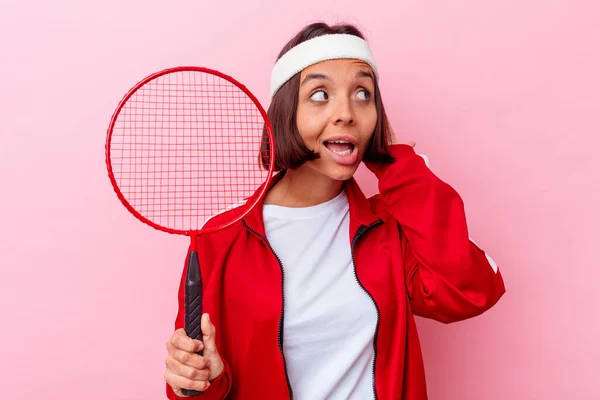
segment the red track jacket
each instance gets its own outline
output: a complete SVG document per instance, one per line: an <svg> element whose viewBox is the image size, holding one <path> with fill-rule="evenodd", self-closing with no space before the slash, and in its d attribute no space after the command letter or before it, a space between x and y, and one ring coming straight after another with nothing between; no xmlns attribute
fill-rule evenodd
<svg viewBox="0 0 600 400"><path fill-rule="evenodd" d="M495 272L483 251L470 240L462 200L455 190L435 176L409 145L392 145L390 151L397 161L385 166L367 164L377 177L380 193L367 200L353 179L345 183L350 213L350 240L357 281L372 299L377 309L378 319L374 342L375 354L373 389L377 399L423 400L427 398L425 373L414 315L430 318L446 323L462 320L479 315L494 305L505 292L503 279L499 271ZM216 329L216 344L226 366L223 372L200 398L204 400L229 399L291 399L293 395L287 376L282 340L284 299L282 266L266 240L261 207L257 206L240 222L227 229L198 237L198 252L204 287L204 312L208 312ZM175 324L176 329L184 327L184 285L186 272L184 267L179 294L179 310ZM167 384L168 399L178 399ZM217 221L227 213L212 219Z"/></svg>

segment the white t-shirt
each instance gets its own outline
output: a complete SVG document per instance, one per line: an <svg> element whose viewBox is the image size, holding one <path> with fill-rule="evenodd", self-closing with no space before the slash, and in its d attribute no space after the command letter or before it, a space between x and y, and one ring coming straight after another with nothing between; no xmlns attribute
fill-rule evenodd
<svg viewBox="0 0 600 400"><path fill-rule="evenodd" d="M310 400L373 399L373 372L374 352L373 343L377 320L376 308L372 301L356 280L352 258L349 233L349 207L346 195L343 190L338 196L327 202L312 207L294 208L271 205L263 205L264 220L267 238L282 264L284 272L284 319L283 344L289 378L295 398L299 400Z"/></svg>

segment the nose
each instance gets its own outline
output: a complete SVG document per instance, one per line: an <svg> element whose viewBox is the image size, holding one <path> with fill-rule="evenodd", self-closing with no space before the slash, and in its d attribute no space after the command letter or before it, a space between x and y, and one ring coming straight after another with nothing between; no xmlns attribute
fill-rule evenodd
<svg viewBox="0 0 600 400"><path fill-rule="evenodd" d="M341 124L353 124L355 119L354 112L351 101L345 95L340 99L338 99L336 106L334 110L334 124L338 125Z"/></svg>

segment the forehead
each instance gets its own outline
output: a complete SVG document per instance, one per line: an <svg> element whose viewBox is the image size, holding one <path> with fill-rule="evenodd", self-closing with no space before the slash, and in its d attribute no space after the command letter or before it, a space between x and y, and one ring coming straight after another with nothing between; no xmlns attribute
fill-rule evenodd
<svg viewBox="0 0 600 400"><path fill-rule="evenodd" d="M333 77L335 75L346 75L350 74L354 75L360 71L367 71L372 74L372 69L367 63L360 60L352 59L341 59L337 60L328 60L317 63L306 68L301 73L301 79L310 74L322 74Z"/></svg>

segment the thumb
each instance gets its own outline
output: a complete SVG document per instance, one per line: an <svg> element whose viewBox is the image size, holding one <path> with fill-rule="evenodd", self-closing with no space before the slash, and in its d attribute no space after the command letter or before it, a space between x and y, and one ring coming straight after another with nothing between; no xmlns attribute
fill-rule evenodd
<svg viewBox="0 0 600 400"><path fill-rule="evenodd" d="M206 313L202 315L201 322L201 328L203 335L204 350L203 354L207 357L212 357L218 353L215 340L216 329L210 320L210 315Z"/></svg>

